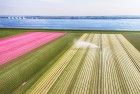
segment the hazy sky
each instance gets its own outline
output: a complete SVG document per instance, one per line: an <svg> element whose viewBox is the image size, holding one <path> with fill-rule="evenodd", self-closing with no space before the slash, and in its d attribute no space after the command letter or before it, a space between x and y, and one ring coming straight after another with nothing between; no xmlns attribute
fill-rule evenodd
<svg viewBox="0 0 140 94"><path fill-rule="evenodd" d="M140 0L0 0L0 15L43 15L60 16L73 16L79 16L81 15L86 16L103 15L140 15Z"/></svg>

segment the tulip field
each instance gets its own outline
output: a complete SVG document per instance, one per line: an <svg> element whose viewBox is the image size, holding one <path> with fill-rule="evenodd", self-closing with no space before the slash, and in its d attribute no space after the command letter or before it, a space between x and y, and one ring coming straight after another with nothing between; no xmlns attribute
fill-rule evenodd
<svg viewBox="0 0 140 94"><path fill-rule="evenodd" d="M54 32L42 32L38 31L34 32L28 32L20 31L22 32L17 32L9 34L4 34L0 32L0 94L140 94L140 53L128 40L124 35L120 34L103 34L97 33L99 34L88 32L90 33L78 33L58 32L52 31Z"/></svg>

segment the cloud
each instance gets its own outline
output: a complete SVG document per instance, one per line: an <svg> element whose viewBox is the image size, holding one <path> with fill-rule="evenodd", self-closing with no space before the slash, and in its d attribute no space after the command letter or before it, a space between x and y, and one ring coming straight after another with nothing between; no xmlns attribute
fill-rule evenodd
<svg viewBox="0 0 140 94"><path fill-rule="evenodd" d="M59 3L65 1L63 0L40 0L40 1L53 3Z"/></svg>
<svg viewBox="0 0 140 94"><path fill-rule="evenodd" d="M81 15L85 16L90 15L90 16L97 15L132 15L130 14L136 15L140 15L140 0L0 0L0 15L11 15L15 14L16 15L52 15L56 16L59 15L63 15L68 16L66 15L72 16L76 15L81 16Z"/></svg>

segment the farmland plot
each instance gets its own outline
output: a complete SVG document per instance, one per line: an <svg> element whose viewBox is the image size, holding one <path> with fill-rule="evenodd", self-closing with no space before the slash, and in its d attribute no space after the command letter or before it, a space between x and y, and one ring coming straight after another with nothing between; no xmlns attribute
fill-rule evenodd
<svg viewBox="0 0 140 94"><path fill-rule="evenodd" d="M52 68L52 69L46 72L26 93L27 94L139 94L140 92L140 88L139 86L140 82L139 77L140 79L139 66L140 54L138 50L120 34L90 34L88 35L84 34L80 39L80 40L97 45L99 47L92 47L91 45L87 45L87 47L83 46L84 47L78 48L76 47L76 43L60 58ZM74 49L76 50L71 50Z"/></svg>
<svg viewBox="0 0 140 94"><path fill-rule="evenodd" d="M10 94L8 93L16 94L140 94L140 53L123 35L119 34L102 34L84 33L81 37L74 34L69 34L57 32L53 33L53 32L48 33L44 32L30 32L26 33L20 34L13 36L0 39L0 61L1 65L0 74L0 94Z"/></svg>
<svg viewBox="0 0 140 94"><path fill-rule="evenodd" d="M58 40L52 41L52 42L48 44L48 43L46 44L42 47L30 52L30 53L25 55L21 57L19 57L15 60L14 61L10 61L10 63L2 68L0 71L0 85L1 83L0 89L0 93L3 94L7 94L7 93L12 91L17 88L21 85L23 87L28 81L28 80L32 78L32 76L36 75L36 73L40 71L40 70L45 67L43 66L49 64L47 65L51 66L49 62L50 61L53 59L54 59L55 56L63 51L64 52L65 50L61 48L67 48L68 45L71 44L72 40L78 37L80 35L76 36L74 35L76 34L68 34L59 38L56 39ZM43 73L42 71L39 75L41 75ZM7 89L9 86L10 88L7 91ZM36 79L38 78L38 74L36 77ZM32 83L36 80L32 81L31 80ZM30 86L30 85L31 84L27 85ZM49 68L48 66L47 69ZM51 49L53 50L50 50Z"/></svg>

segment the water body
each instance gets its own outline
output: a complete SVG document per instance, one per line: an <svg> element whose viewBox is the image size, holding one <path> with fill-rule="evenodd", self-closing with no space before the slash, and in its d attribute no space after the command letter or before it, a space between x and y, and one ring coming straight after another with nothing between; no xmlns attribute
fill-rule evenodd
<svg viewBox="0 0 140 94"><path fill-rule="evenodd" d="M71 29L78 30L76 29L83 30L130 30L139 31L140 29L140 19L129 19L131 18L127 19L62 19L64 18L58 19L52 19L54 18L48 19L50 18L46 19L26 19L23 17L21 18L0 18L0 28L25 28L42 29Z"/></svg>

